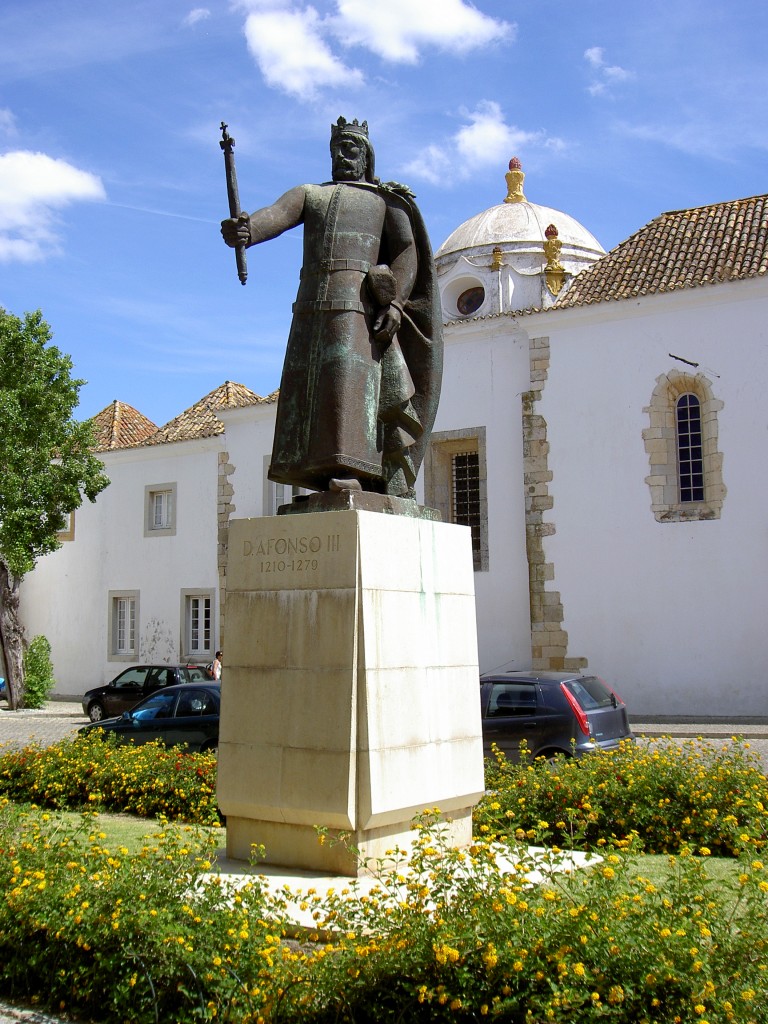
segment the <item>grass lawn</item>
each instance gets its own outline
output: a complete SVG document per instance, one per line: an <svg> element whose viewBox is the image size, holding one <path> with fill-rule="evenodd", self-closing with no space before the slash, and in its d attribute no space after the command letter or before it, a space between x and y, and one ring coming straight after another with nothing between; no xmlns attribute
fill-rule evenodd
<svg viewBox="0 0 768 1024"><path fill-rule="evenodd" d="M93 830L104 834L103 844L108 847L125 846L133 856L139 853L147 838L164 827L158 819L148 819L126 814L98 814L94 820ZM662 886L673 870L669 855L664 854L656 855L637 855L631 859L631 874L647 878L658 887ZM708 876L714 880L724 880L735 879L741 870L736 859L722 857L702 858ZM215 828L193 825L176 825L175 827L197 834L216 833L218 848L226 848L226 827ZM51 816L59 817L71 824L83 820L78 812L50 811Z"/></svg>

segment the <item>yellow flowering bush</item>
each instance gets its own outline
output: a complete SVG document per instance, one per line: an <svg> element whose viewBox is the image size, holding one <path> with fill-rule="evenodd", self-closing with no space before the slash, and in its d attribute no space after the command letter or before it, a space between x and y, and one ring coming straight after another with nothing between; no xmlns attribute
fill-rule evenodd
<svg viewBox="0 0 768 1024"><path fill-rule="evenodd" d="M732 883L712 882L691 850L671 858L667 882L653 885L630 871L625 852L610 853L584 870L564 871L559 853L534 861L527 846L512 844L504 848L513 870L500 872L493 844L478 840L467 850L446 848L432 814L417 822L418 841L407 859L397 852L379 864L373 889L363 892L355 881L323 897L309 889L303 896L317 929L292 942L284 898L271 896L258 880L233 892L211 868L214 841L201 838L201 830L175 825L153 831L138 854L109 846L86 811L79 827L65 826L55 813L0 802L0 990L7 996L35 996L54 1009L106 1024L219 1021L265 1024L290 1021L316 1024L487 1019L522 1024L610 1021L614 1024L762 1024L768 999L767 871L762 858L744 855ZM527 880L534 867L543 874L539 885Z"/></svg>
<svg viewBox="0 0 768 1024"><path fill-rule="evenodd" d="M34 744L21 749L0 748L0 793L18 801L29 801L55 808L75 808L88 807L200 824L217 824L220 819L216 798L216 755L212 753L183 753L180 748L168 749L158 742L135 746L131 744L117 745L113 740L87 734L46 747Z"/></svg>
<svg viewBox="0 0 768 1024"><path fill-rule="evenodd" d="M768 840L768 779L747 743L734 738L715 746L697 738L680 742L664 737L644 745L624 743L616 750L577 759L560 759L553 768L548 762L524 756L519 764L510 763L499 750L486 763L486 785L489 793L473 814L476 833L488 837L527 836L532 830L545 834L551 843L589 849L609 842L633 842L635 849L650 853L672 853L688 846L704 847L719 855L733 856L746 846L762 848Z"/></svg>
<svg viewBox="0 0 768 1024"><path fill-rule="evenodd" d="M444 847L436 809L416 823L418 839L409 857L395 851L379 864L374 889L363 894L356 882L323 897L309 889L302 898L316 929L293 941L284 896L274 897L257 881L234 893L215 872L214 845L193 823L216 823L215 758L156 746L122 747L87 737L46 748L0 750L0 894L0 991L106 1024L220 1020L248 1024L497 1020L518 1024L603 1022L623 1024L763 1024L768 999L767 781L746 745L660 742L551 766L528 760L513 766L500 757L487 763L488 794L476 811L474 845L463 851ZM163 816L191 823L154 828L138 855L109 845L86 810L78 827L65 824L52 808L78 806ZM665 880L638 875L630 856L642 850L672 851ZM703 864L718 853L740 858L730 881L712 881ZM599 850L586 869L565 872L561 847ZM498 839L514 869L504 875L497 866ZM542 861L533 861L530 843L549 849ZM528 880L535 868L543 874L535 885Z"/></svg>

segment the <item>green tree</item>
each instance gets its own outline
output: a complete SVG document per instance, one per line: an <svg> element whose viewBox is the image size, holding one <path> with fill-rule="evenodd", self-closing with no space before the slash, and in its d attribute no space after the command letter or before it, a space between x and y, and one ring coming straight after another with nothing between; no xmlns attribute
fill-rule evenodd
<svg viewBox="0 0 768 1024"><path fill-rule="evenodd" d="M69 514L81 504L84 496L93 501L109 482L100 461L92 454L93 438L91 423L72 419L84 381L71 378L72 360L51 344L51 330L39 311L24 314L23 321L0 307L0 646L5 664L10 707L24 707L25 693L23 657L25 642L23 627L19 619L19 588L24 575L34 567L37 558L61 546L56 533L64 529Z"/></svg>

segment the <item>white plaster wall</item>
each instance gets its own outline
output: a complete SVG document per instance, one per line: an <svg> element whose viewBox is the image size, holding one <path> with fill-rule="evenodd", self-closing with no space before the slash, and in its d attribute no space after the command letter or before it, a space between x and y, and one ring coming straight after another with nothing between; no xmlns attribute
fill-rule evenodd
<svg viewBox="0 0 768 1024"><path fill-rule="evenodd" d="M268 514L266 464L271 456L277 403L271 402L235 410L220 410L216 413L226 425L226 446L230 462L236 469L228 478L234 489L232 501L235 506L234 518L250 518Z"/></svg>
<svg viewBox="0 0 768 1024"><path fill-rule="evenodd" d="M103 453L102 458L111 483L92 506L88 501L77 511L75 540L40 560L21 587L21 612L29 637L41 632L51 640L57 694L79 694L116 676L130 662L111 660L108 646L109 590L139 590L139 650L136 661L176 662L181 650L181 591L185 589L218 590L216 503L220 438L127 451ZM177 484L176 535L144 538L145 486L171 482ZM214 622L218 622L218 598L214 604ZM159 642L151 644L150 633L159 635Z"/></svg>
<svg viewBox="0 0 768 1024"><path fill-rule="evenodd" d="M561 591L571 656L587 656L590 668L613 682L634 715L768 715L766 612L768 605L768 531L764 522L768 494L768 465L763 453L768 421L765 387L768 376L768 286L749 280L552 315L547 320L552 356L549 377L539 409L547 420L554 506L547 519L556 524L556 533L545 541L548 560L554 561L555 579L549 588ZM673 369L705 374L723 407L717 416L726 496L720 520L659 524L653 516L648 485L649 463L642 436L657 376ZM670 353L700 364L697 370L671 358Z"/></svg>
<svg viewBox="0 0 768 1024"><path fill-rule="evenodd" d="M501 668L529 667L531 655L527 559L525 545L525 509L523 488L522 393L529 388L529 356L527 335L514 329L514 321L505 319L456 325L446 327L445 365L442 394L434 432L486 427L488 482L488 521L489 571L475 572L478 641L481 673Z"/></svg>

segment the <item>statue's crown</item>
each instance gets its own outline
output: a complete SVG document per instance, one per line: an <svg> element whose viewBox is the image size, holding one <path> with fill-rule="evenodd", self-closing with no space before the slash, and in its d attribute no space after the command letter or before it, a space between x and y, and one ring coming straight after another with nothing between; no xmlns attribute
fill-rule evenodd
<svg viewBox="0 0 768 1024"><path fill-rule="evenodd" d="M355 119L350 123L341 115L336 124L331 124L331 139L333 140L342 135L354 134L362 137L367 140L369 136L367 120L360 123Z"/></svg>

